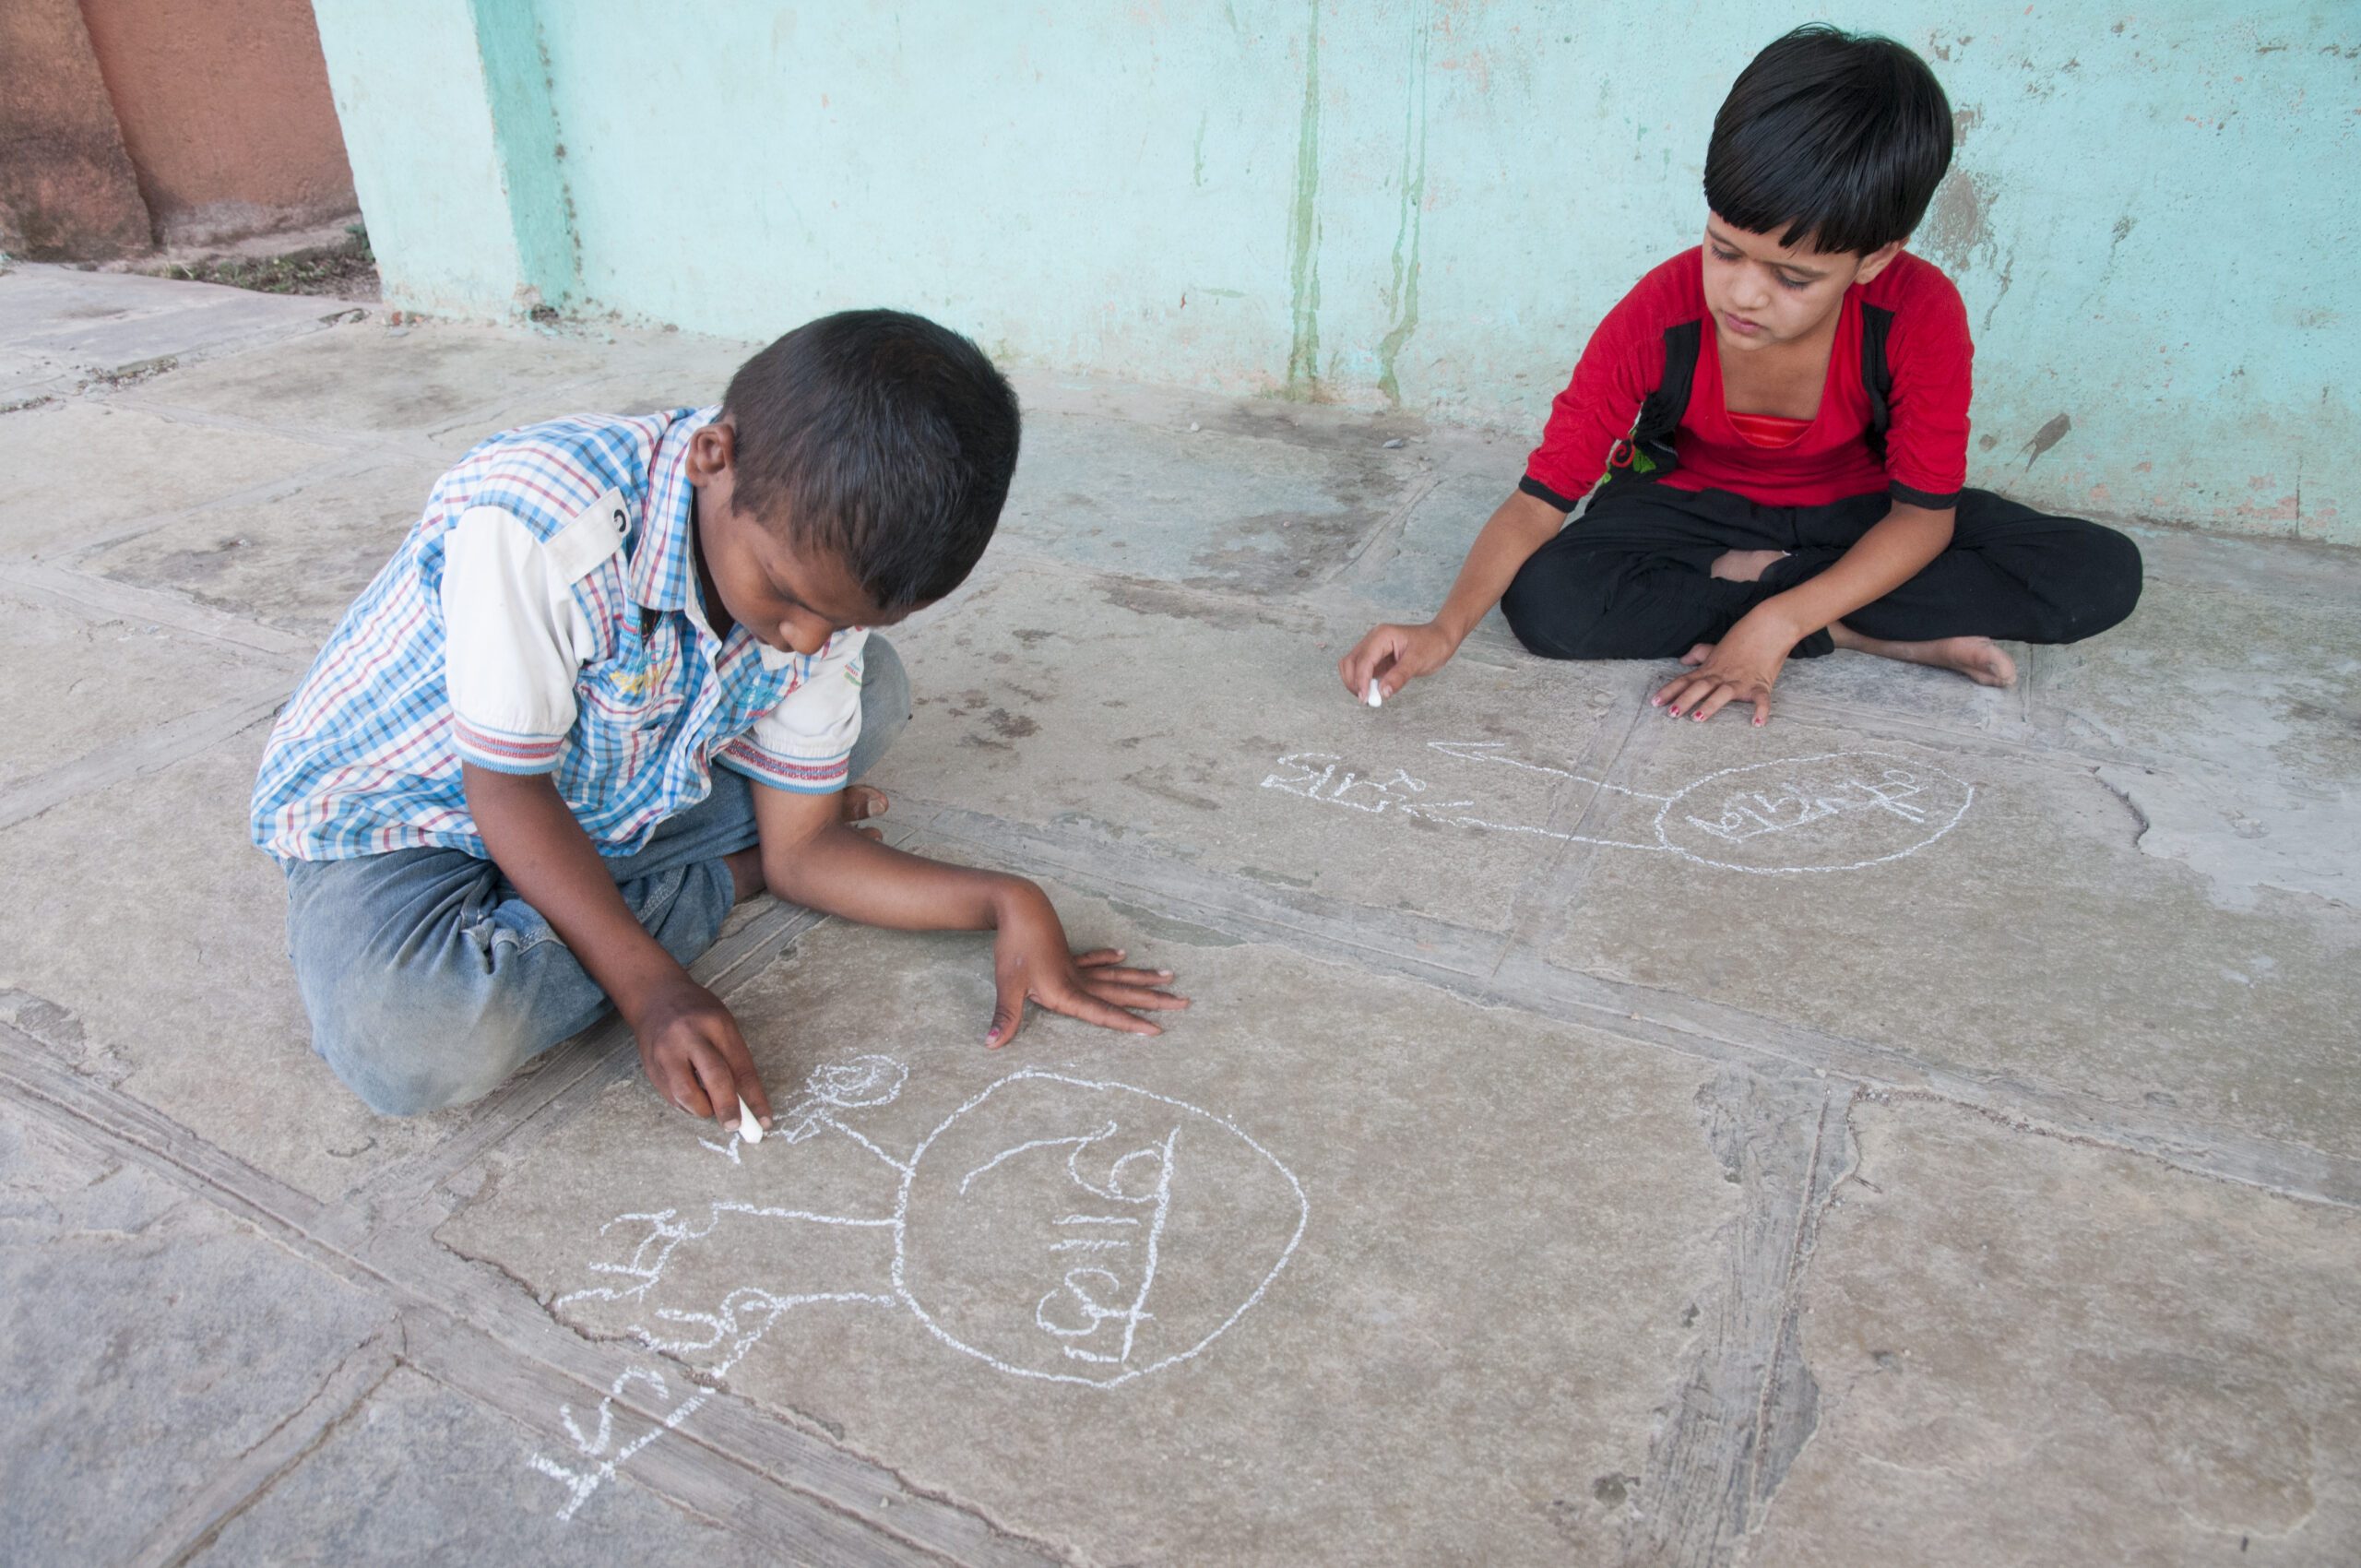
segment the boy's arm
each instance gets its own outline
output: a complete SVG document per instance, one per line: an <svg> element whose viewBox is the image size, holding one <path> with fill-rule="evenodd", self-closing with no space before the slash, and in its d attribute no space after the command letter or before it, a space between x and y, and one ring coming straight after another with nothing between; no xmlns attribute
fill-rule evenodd
<svg viewBox="0 0 2361 1568"><path fill-rule="evenodd" d="M1660 688L1651 701L1679 718L1686 707L1701 722L1732 701L1752 703L1758 726L1768 719L1771 690L1794 645L1907 582L1947 548L1954 532L1955 508L1932 509L1900 501L1823 573L1760 603L1740 619L1696 667Z"/></svg>
<svg viewBox="0 0 2361 1568"><path fill-rule="evenodd" d="M1512 493L1481 529L1442 607L1423 625L1382 624L1367 633L1339 662L1339 672L1348 692L1359 700L1373 680L1383 696L1391 697L1412 679L1430 674L1447 662L1477 624L1498 603L1523 565L1565 525L1565 512L1522 490Z"/></svg>
<svg viewBox="0 0 2361 1568"><path fill-rule="evenodd" d="M1104 950L1074 956L1046 894L1026 879L933 861L886 847L849 828L840 819L840 792L811 793L757 786L753 797L765 881L774 897L863 923L905 930L994 930L997 1004L985 1043L997 1047L1015 1037L1026 1000L1103 1027L1150 1036L1162 1031L1137 1012L1185 1008L1187 1001L1166 991L1172 974L1118 967L1121 953Z"/></svg>
<svg viewBox="0 0 2361 1568"><path fill-rule="evenodd" d="M734 1126L741 1097L765 1126L772 1111L735 1021L718 999L702 986L641 926L549 774L503 774L462 761L462 777L468 805L494 863L549 922L635 1032L644 1068L659 1093L693 1114Z"/></svg>

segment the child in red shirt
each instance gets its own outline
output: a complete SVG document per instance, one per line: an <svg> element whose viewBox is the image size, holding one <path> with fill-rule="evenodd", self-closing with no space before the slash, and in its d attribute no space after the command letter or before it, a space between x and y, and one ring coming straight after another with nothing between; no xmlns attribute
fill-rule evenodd
<svg viewBox="0 0 2361 1568"><path fill-rule="evenodd" d="M1993 639L2063 644L2108 629L2132 612L2142 580L2138 548L2121 533L1964 487L1973 349L1959 292L1937 267L1902 250L1949 165L1953 132L1947 98L1922 59L1893 42L1812 24L1773 42L1743 71L1716 117L1705 165L1706 241L1649 272L1595 330L1517 489L1481 530L1443 607L1429 624L1375 627L1339 663L1345 685L1358 699L1372 683L1386 695L1441 667L1496 602L1525 647L1548 659L1679 658L1689 671L1657 691L1653 702L1703 721L1731 701L1751 704L1760 725L1785 659L1846 648L1956 670L1987 685L2011 684L2016 667Z"/></svg>

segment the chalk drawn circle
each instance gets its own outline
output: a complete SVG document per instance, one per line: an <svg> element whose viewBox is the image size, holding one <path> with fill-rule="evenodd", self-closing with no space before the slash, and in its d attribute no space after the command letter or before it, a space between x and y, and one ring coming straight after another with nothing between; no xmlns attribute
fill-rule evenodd
<svg viewBox="0 0 2361 1568"><path fill-rule="evenodd" d="M807 1093L815 1100L836 1108L859 1109L890 1102L899 1096L908 1071L902 1063L884 1055L869 1054L816 1068L807 1080Z"/></svg>
<svg viewBox="0 0 2361 1568"><path fill-rule="evenodd" d="M1282 1162L1232 1123L1203 1109L1133 1087L1028 1069L994 1083L954 1111L919 1145L905 1171L896 1206L892 1285L904 1303L941 1342L1014 1376L1104 1388L1120 1385L1197 1356L1257 1304L1291 1258L1310 1218L1302 1186Z"/></svg>
<svg viewBox="0 0 2361 1568"><path fill-rule="evenodd" d="M1864 750L1745 765L1718 771L1690 784L1665 802L1654 823L1660 845L1697 863L1759 875L1856 870L1913 855L1943 837L1964 816L1974 798L1974 786L1940 768L1915 759Z"/></svg>

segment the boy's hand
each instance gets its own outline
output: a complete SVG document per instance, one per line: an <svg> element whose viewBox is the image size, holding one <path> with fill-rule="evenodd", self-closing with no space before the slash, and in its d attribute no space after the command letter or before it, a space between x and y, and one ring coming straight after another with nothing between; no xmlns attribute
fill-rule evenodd
<svg viewBox="0 0 2361 1568"><path fill-rule="evenodd" d="M1799 635L1759 608L1739 620L1718 644L1697 644L1681 660L1691 671L1667 683L1651 697L1652 706L1669 707L1671 717L1706 720L1732 700L1753 704L1755 726L1766 724L1770 712L1770 694Z"/></svg>
<svg viewBox="0 0 2361 1568"><path fill-rule="evenodd" d="M772 1111L734 1018L717 996L684 976L639 1000L629 1019L636 1038L643 1067L651 1083L669 1101L698 1117L711 1117L726 1128L737 1125L742 1098L765 1129L772 1123Z"/></svg>
<svg viewBox="0 0 2361 1568"><path fill-rule="evenodd" d="M1355 701L1364 701L1370 683L1374 681L1382 696L1391 698L1413 679L1430 674L1446 664L1456 652L1457 641L1432 622L1413 625L1384 624L1370 630L1339 662L1339 674Z"/></svg>
<svg viewBox="0 0 2361 1568"><path fill-rule="evenodd" d="M1010 1042L1021 1028L1026 1001L1105 1028L1150 1036L1161 1029L1138 1012L1187 1008L1188 1001L1168 991L1173 973L1121 968L1122 952L1105 948L1074 955L1047 895L1030 882L1012 879L1000 903L994 956L998 1000L985 1044L996 1048Z"/></svg>

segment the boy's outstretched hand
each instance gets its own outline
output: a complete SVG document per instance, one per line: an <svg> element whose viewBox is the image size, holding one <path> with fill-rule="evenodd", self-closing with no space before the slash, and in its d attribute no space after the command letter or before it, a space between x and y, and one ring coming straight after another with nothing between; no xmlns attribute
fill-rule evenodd
<svg viewBox="0 0 2361 1568"><path fill-rule="evenodd" d="M1702 722L1733 701L1752 704L1755 726L1766 723L1770 714L1770 695L1797 636L1769 618L1750 612L1737 623L1718 644L1698 643L1681 659L1690 671L1659 688L1651 699L1652 706L1667 707L1673 718L1691 717Z"/></svg>
<svg viewBox="0 0 2361 1568"><path fill-rule="evenodd" d="M1000 909L994 955L997 1003L985 1043L995 1048L1007 1044L1021 1028L1026 1001L1101 1027L1155 1036L1162 1030L1140 1012L1186 1008L1189 1002L1167 990L1174 977L1170 971L1121 968L1122 951L1104 948L1076 955L1069 950L1066 935L1046 895L1031 883L1019 881L1009 889Z"/></svg>
<svg viewBox="0 0 2361 1568"><path fill-rule="evenodd" d="M700 1118L711 1117L726 1127L736 1125L741 1099L765 1128L772 1123L772 1111L735 1019L717 996L684 975L677 981L659 987L640 1001L628 1017L636 1038L643 1068L651 1083L669 1101Z"/></svg>
<svg viewBox="0 0 2361 1568"><path fill-rule="evenodd" d="M1457 642L1431 622L1417 624L1382 624L1370 631L1339 660L1339 674L1355 701L1364 701L1370 685L1374 682L1382 697L1392 698L1414 678L1430 674L1444 666L1456 652Z"/></svg>

